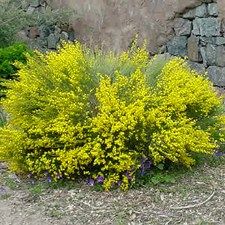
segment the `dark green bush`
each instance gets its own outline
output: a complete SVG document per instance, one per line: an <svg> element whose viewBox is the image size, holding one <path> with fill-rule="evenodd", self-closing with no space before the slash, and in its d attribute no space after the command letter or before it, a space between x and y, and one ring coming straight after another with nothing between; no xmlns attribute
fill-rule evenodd
<svg viewBox="0 0 225 225"><path fill-rule="evenodd" d="M5 79L14 79L16 75L15 76L17 69L14 65L15 62L18 61L24 63L26 62L26 58L25 54L29 51L26 45L19 43L17 43L13 45L8 47L2 48L0 48L0 96L1 98L4 94L5 89L4 84L3 85Z"/></svg>

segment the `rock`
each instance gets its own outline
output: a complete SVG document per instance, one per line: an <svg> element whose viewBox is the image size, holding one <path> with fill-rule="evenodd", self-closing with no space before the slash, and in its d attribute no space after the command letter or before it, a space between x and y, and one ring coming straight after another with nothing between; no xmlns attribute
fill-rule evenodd
<svg viewBox="0 0 225 225"><path fill-rule="evenodd" d="M201 17L199 18L203 17L206 17L207 15L207 8L206 4L203 4L195 8L195 16L197 17Z"/></svg>
<svg viewBox="0 0 225 225"><path fill-rule="evenodd" d="M213 82L213 84L220 87L224 87L225 85L225 68L223 68L215 66L209 66L207 70L209 79Z"/></svg>
<svg viewBox="0 0 225 225"><path fill-rule="evenodd" d="M76 40L75 39L75 32L73 30L69 30L71 31L68 31L69 40L72 41Z"/></svg>
<svg viewBox="0 0 225 225"><path fill-rule="evenodd" d="M217 45L225 45L225 37L216 37L215 40L214 44L215 43Z"/></svg>
<svg viewBox="0 0 225 225"><path fill-rule="evenodd" d="M200 47L200 53L202 58L203 64L206 68L207 65L207 61L206 52L206 47Z"/></svg>
<svg viewBox="0 0 225 225"><path fill-rule="evenodd" d="M200 43L202 46L206 46L208 44L215 44L215 37L200 37L202 36L199 37Z"/></svg>
<svg viewBox="0 0 225 225"><path fill-rule="evenodd" d="M186 19L180 18L178 18L174 20L174 26L175 34L178 36L187 35L188 37L191 33L192 25L191 21L190 21Z"/></svg>
<svg viewBox="0 0 225 225"><path fill-rule="evenodd" d="M194 19L195 17L195 9L192 9L190 10L184 14L183 13L183 18L188 19Z"/></svg>
<svg viewBox="0 0 225 225"><path fill-rule="evenodd" d="M192 33L197 36L203 36L207 37L216 36L220 36L220 23L218 19L216 18L196 18L193 22L193 29Z"/></svg>
<svg viewBox="0 0 225 225"><path fill-rule="evenodd" d="M217 3L211 3L209 4L208 5L208 12L210 16L218 16L219 12L218 11L218 7Z"/></svg>
<svg viewBox="0 0 225 225"><path fill-rule="evenodd" d="M212 45L213 44L208 44L206 47L206 62L208 66L212 66L216 64L216 46Z"/></svg>
<svg viewBox="0 0 225 225"><path fill-rule="evenodd" d="M203 18L201 17L206 17L208 13L207 12L207 8L206 4L203 4L195 8L190 10L184 14L183 13L183 18L188 19L194 19L196 17Z"/></svg>
<svg viewBox="0 0 225 225"><path fill-rule="evenodd" d="M177 56L182 56L184 57L187 53L187 37L185 36L177 36L175 37L167 43L167 49L169 54Z"/></svg>
<svg viewBox="0 0 225 225"><path fill-rule="evenodd" d="M205 47L201 47L200 50L201 55L203 62L204 66L214 66L216 63L216 46L215 46L211 44L207 44L207 46Z"/></svg>
<svg viewBox="0 0 225 225"><path fill-rule="evenodd" d="M69 36L67 32L63 31L60 36L60 39L66 41L70 40L69 39Z"/></svg>
<svg viewBox="0 0 225 225"><path fill-rule="evenodd" d="M225 34L225 18L224 18L222 19L221 20L221 32L224 38Z"/></svg>
<svg viewBox="0 0 225 225"><path fill-rule="evenodd" d="M207 71L206 70L205 66L201 63L194 62L190 61L188 61L188 63L191 69L193 69L197 72L201 74L203 74Z"/></svg>
<svg viewBox="0 0 225 225"><path fill-rule="evenodd" d="M40 36L39 29L36 27L30 27L28 35L28 37L33 39L39 36Z"/></svg>
<svg viewBox="0 0 225 225"><path fill-rule="evenodd" d="M225 67L225 48L224 46L220 46L216 48L216 65L221 67Z"/></svg>
<svg viewBox="0 0 225 225"><path fill-rule="evenodd" d="M59 41L59 37L54 34L50 34L47 39L47 47L50 49L56 49L57 45Z"/></svg>
<svg viewBox="0 0 225 225"><path fill-rule="evenodd" d="M189 38L188 37L187 51L188 55L188 59L195 62L199 62L203 60L202 59L199 51L199 38L193 35Z"/></svg>

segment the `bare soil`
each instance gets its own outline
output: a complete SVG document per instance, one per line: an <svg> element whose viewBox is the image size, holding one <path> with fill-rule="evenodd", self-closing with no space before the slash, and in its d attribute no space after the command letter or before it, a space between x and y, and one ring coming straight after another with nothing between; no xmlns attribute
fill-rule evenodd
<svg viewBox="0 0 225 225"><path fill-rule="evenodd" d="M225 225L225 159L220 158L219 162L209 163L205 163L191 172L186 173L179 177L174 184L163 184L146 186L136 189L132 189L126 192L122 192L118 190L110 192L104 192L96 190L96 188L90 187L83 183L71 183L64 187L60 187L54 188L44 181L40 182L36 181L33 185L29 180L21 180L14 174L9 172L4 164L0 164L0 225L65 225L99 224L104 225L146 224L161 225L175 225L179 224L186 225Z"/></svg>

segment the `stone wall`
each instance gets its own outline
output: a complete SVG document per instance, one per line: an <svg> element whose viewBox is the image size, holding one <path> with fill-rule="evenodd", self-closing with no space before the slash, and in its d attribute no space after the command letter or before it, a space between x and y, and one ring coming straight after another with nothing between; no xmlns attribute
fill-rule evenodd
<svg viewBox="0 0 225 225"><path fill-rule="evenodd" d="M20 36L27 41L32 48L37 48L44 51L49 50L55 50L60 41L64 40L65 41L74 41L75 39L75 34L73 29L69 24L69 18L68 20L68 24L63 24L65 25L61 26L56 23L51 24L47 23L45 25L45 23L38 25L33 26L29 26L19 33ZM23 2L22 6L27 13L30 14L37 14L41 16L47 14L51 15L55 14L51 6L46 0L28 0Z"/></svg>
<svg viewBox="0 0 225 225"><path fill-rule="evenodd" d="M126 50L137 33L141 42L145 38L148 43L148 49L151 54L161 53L165 53L176 56L188 56L189 63L192 67L201 72L208 72L209 78L214 82L215 86L221 87L225 87L225 24L224 20L225 16L225 0L112 0L108 1L102 0L33 0L28 9L30 12L48 7L55 8L66 6L75 10L79 19L72 20L71 24L78 40L87 44L94 45L117 51ZM55 26L50 28L35 28L31 27L27 32L28 37L35 40L36 43L41 40L49 49L55 49L59 39L74 40L74 33L70 36L68 29Z"/></svg>
<svg viewBox="0 0 225 225"><path fill-rule="evenodd" d="M191 66L197 70L201 72L207 71L209 77L217 87L225 87L225 26L224 21L219 18L219 12L217 3L204 3L199 6L189 10L177 18L174 19L174 31L175 35L165 46L165 51L174 56L187 56Z"/></svg>
<svg viewBox="0 0 225 225"><path fill-rule="evenodd" d="M77 12L79 19L73 20L72 24L78 39L83 42L93 45L98 45L107 49L112 49L118 52L127 48L136 34L139 34L140 41L147 39L149 51L153 54L158 52L159 48L165 44L170 38L174 36L174 21L173 19L191 9L200 5L204 2L214 2L217 0L112 0L108 1L104 0L48 0L49 4L56 7L66 6L73 9ZM225 0L218 0L218 4L225 4ZM222 15L222 11L220 11L220 15Z"/></svg>

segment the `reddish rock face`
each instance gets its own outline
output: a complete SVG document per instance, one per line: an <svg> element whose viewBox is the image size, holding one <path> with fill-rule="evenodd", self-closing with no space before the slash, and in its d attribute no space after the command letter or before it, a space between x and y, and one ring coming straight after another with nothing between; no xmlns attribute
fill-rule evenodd
<svg viewBox="0 0 225 225"><path fill-rule="evenodd" d="M140 40L147 40L150 52L155 53L159 48L162 45L173 35L173 18L182 13L186 12L188 9L193 8L199 5L203 2L212 2L209 0L131 0L113 0L109 1L101 0L55 0L54 2L55 8L63 5L75 9L77 12L78 19L73 19L72 25L78 39L91 45L96 45L112 49L118 51L125 49L129 46L133 38L138 34ZM219 8L221 11L221 15L225 14L225 0L218 0Z"/></svg>

